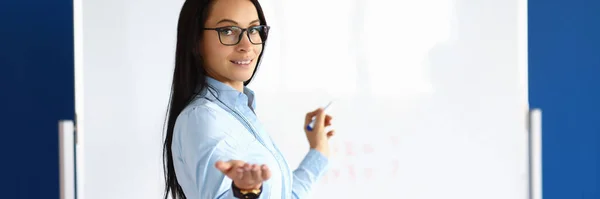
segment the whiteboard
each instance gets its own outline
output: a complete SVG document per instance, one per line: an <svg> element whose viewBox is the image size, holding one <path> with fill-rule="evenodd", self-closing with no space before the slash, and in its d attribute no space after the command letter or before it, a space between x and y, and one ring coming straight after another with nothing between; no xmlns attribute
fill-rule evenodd
<svg viewBox="0 0 600 199"><path fill-rule="evenodd" d="M525 118L527 110L527 77L525 17L523 10L526 3L515 1L450 1L436 0L414 1L359 0L353 1L332 0L328 1L314 0L302 1L266 1L269 22L273 27L263 64L250 87L256 90L258 114L271 135L280 146L293 167L297 166L308 148L302 129L304 114L335 99L331 113L337 135L333 140L333 166L316 188L312 198L389 198L426 199L445 198L468 199L518 199L527 197L527 135Z"/></svg>
<svg viewBox="0 0 600 199"><path fill-rule="evenodd" d="M311 198L346 198L463 199L525 199L527 195L527 134L526 130L527 96L527 2L514 0L497 1L435 0L408 1L366 0L343 1L339 0L260 0L272 28L262 64L250 87L257 93L257 114L294 169L309 149L303 130L304 114L335 99L331 112L334 118L332 122L337 134L332 140L332 166L315 188ZM161 156L162 128L168 97L172 72L177 17L182 1L86 0L76 0L76 106L79 136L77 160L78 198L161 198L163 191Z"/></svg>

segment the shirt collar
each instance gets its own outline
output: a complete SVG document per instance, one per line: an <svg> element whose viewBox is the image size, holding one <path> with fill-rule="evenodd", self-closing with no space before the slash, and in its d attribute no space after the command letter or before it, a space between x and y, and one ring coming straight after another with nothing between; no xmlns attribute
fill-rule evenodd
<svg viewBox="0 0 600 199"><path fill-rule="evenodd" d="M243 93L237 90L232 87L217 80L208 76L206 76L207 89L216 92L207 92L212 94L213 96L217 98L228 106L233 107L241 105L250 107L254 112L256 105L254 98L254 92L250 89L245 86L243 88Z"/></svg>

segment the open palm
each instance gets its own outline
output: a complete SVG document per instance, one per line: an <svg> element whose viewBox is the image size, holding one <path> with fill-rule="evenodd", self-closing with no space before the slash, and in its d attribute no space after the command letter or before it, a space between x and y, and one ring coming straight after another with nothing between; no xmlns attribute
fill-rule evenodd
<svg viewBox="0 0 600 199"><path fill-rule="evenodd" d="M271 173L269 169L266 165L250 164L243 161L237 160L232 160L228 161L218 161L214 166L232 180L236 187L243 189L259 189L263 182L267 180L271 177Z"/></svg>

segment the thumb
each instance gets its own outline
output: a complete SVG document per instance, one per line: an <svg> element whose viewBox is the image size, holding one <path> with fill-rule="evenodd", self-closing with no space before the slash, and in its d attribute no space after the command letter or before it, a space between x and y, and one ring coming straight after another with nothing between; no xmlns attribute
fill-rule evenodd
<svg viewBox="0 0 600 199"><path fill-rule="evenodd" d="M225 173L232 168L233 164L229 162L217 161L215 165L216 168L220 170L220 171Z"/></svg>

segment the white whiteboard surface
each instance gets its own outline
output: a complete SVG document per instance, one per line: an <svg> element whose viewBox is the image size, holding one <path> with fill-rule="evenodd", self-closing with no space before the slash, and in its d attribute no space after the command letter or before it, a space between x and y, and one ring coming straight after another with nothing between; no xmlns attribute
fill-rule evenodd
<svg viewBox="0 0 600 199"><path fill-rule="evenodd" d="M525 199L527 195L527 137L526 126L527 100L526 1L508 0L503 1L429 0L416 1L358 0L353 1L331 0L261 0L272 29L263 63L250 87L256 92L259 117L294 169L307 151L308 145L302 130L304 114L336 98L331 113L334 117L333 124L337 134L333 139L333 164L326 176L315 188L312 198L491 199ZM161 157L162 127L172 72L177 18L182 1L82 0L83 50L78 60L83 63L77 105L81 143L84 153L80 154L79 199L126 198L161 198L163 191Z"/></svg>
<svg viewBox="0 0 600 199"><path fill-rule="evenodd" d="M307 147L301 127L304 113L336 99L332 113L337 136L333 139L334 165L315 191L314 198L390 198L426 199L443 198L470 199L518 199L527 197L527 136L525 119L527 110L526 47L526 3L515 1L444 1L438 0L416 1L290 1L275 2L272 9L279 17L271 22L275 39L267 49L267 59L256 81L251 85L257 92L258 113L269 131L294 166L300 162ZM300 27L315 27L318 31L308 31ZM311 15L305 14L309 8Z"/></svg>

